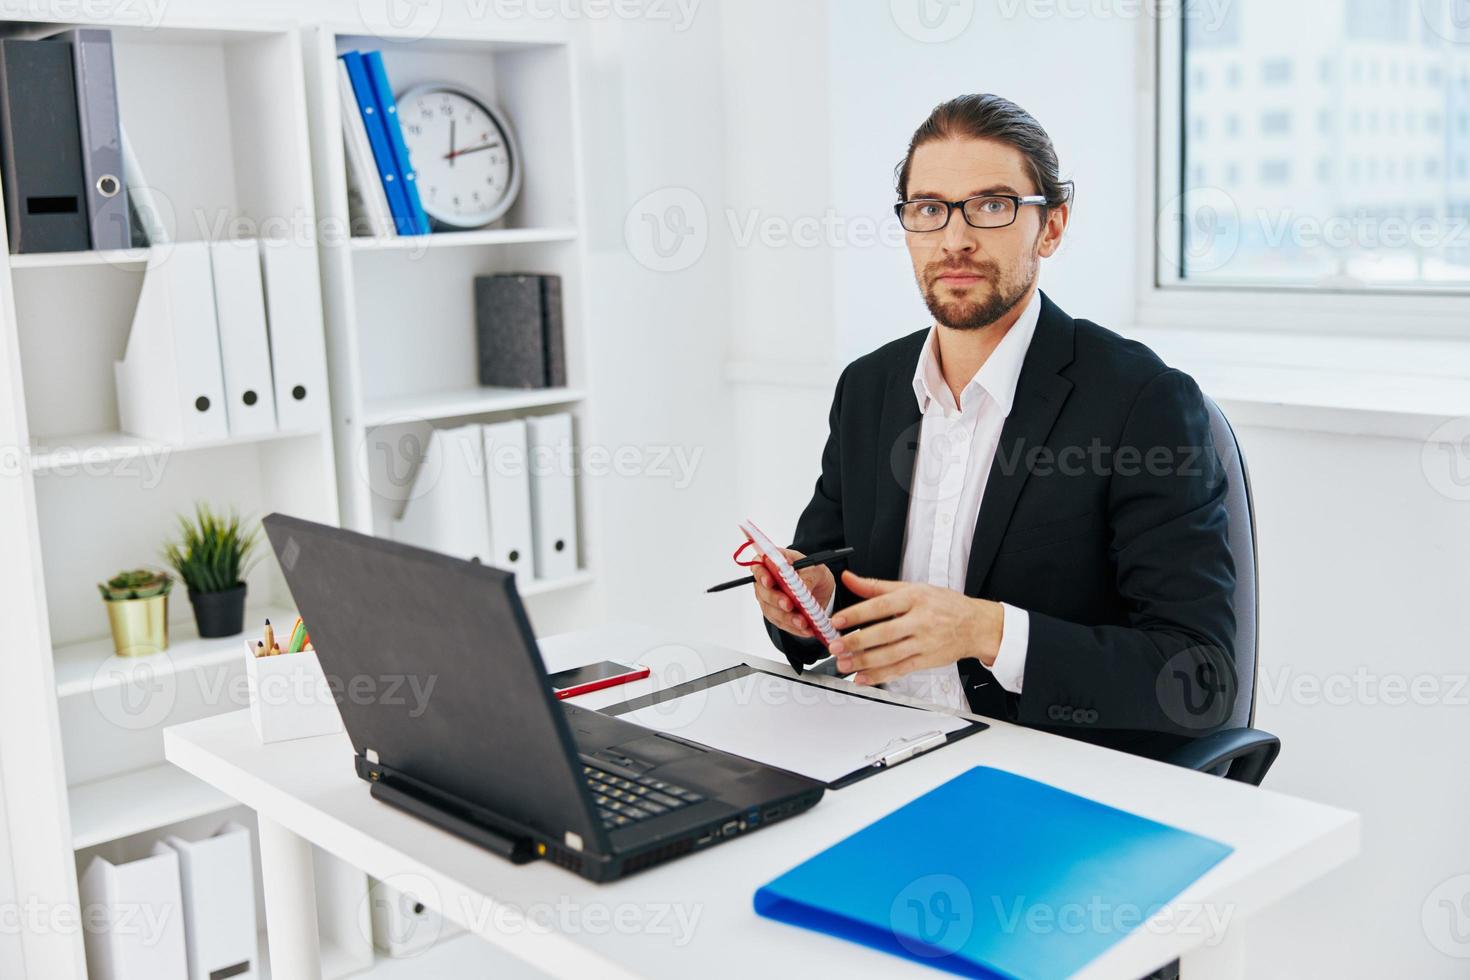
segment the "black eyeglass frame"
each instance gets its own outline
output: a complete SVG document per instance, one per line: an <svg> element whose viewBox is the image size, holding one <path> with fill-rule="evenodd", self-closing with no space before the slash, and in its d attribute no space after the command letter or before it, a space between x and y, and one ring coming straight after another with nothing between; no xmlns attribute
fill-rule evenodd
<svg viewBox="0 0 1470 980"><path fill-rule="evenodd" d="M947 228L955 210L958 209L967 225L982 230L991 230L1008 227L1016 221L1022 206L1047 206L1051 203L1045 195L1033 195L1023 196L1000 194L981 194L959 201L947 201L931 198L918 198L898 202L894 207L895 214L904 230L917 234L925 234L941 231ZM977 225L970 219L965 210L965 206L973 200L1002 199L1011 201L1013 205L1010 221L1002 225ZM943 223L932 229L914 230L903 224L903 210L906 206L918 203L943 204L948 208Z"/></svg>

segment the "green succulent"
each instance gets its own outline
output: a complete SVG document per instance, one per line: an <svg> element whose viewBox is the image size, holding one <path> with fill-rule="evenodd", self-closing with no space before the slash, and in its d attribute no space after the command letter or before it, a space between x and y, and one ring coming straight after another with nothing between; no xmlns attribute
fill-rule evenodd
<svg viewBox="0 0 1470 980"><path fill-rule="evenodd" d="M242 582L252 562L250 558L259 541L259 526L247 531L240 517L233 511L224 517L215 514L205 503L196 504L194 519L181 515L179 519L181 539L168 545L164 556L192 593L208 593L226 591Z"/></svg>
<svg viewBox="0 0 1470 980"><path fill-rule="evenodd" d="M174 579L166 572L141 569L119 572L105 583L97 585L103 598L108 601L117 601L148 598L169 594Z"/></svg>

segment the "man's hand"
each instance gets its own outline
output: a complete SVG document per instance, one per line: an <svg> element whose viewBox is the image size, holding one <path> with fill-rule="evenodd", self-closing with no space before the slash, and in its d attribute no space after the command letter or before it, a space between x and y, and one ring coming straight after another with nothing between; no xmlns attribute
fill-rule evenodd
<svg viewBox="0 0 1470 980"><path fill-rule="evenodd" d="M752 568L757 600L766 619L780 629L799 637L810 638L815 636L796 606L779 588L768 569L763 564ZM831 569L823 564L798 570L798 574L812 593L819 606L824 608L834 593L836 584ZM782 552L788 560L793 562L806 556L800 552L782 548Z"/></svg>
<svg viewBox="0 0 1470 980"><path fill-rule="evenodd" d="M833 626L839 630L870 623L875 624L845 635L828 649L837 657L838 670L845 674L855 670L854 683L875 685L917 670L944 666L972 656L988 667L993 665L1000 646L1004 620L1003 607L997 602L969 597L957 591L926 584L865 578L844 570L843 583L863 600L832 616Z"/></svg>

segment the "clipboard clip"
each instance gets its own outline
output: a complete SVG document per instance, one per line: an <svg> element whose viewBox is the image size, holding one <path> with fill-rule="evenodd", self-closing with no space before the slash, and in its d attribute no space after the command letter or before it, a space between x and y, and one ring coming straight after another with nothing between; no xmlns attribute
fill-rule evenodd
<svg viewBox="0 0 1470 980"><path fill-rule="evenodd" d="M936 730L908 738L896 738L891 740L877 752L865 756L877 767L889 767L947 743L947 735L944 731Z"/></svg>

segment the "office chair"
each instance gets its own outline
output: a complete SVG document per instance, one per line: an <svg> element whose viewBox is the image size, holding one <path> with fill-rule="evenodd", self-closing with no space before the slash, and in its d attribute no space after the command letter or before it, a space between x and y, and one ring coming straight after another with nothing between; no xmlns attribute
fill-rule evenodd
<svg viewBox="0 0 1470 980"><path fill-rule="evenodd" d="M1220 408L1209 397L1205 398L1214 446L1224 468L1229 525L1228 538L1235 565L1236 578L1234 600L1236 618L1235 657L1237 676L1236 701L1223 729L1181 746L1161 761L1204 772L1214 772L1232 780L1259 785L1280 752L1280 739L1253 727L1257 671L1259 602L1257 588L1258 568L1254 514L1248 470L1235 433Z"/></svg>
<svg viewBox="0 0 1470 980"><path fill-rule="evenodd" d="M1230 424L1218 406L1206 396L1205 404L1210 417L1212 441L1223 466L1226 483L1226 505L1229 522L1228 540L1235 563L1236 580L1234 598L1236 618L1235 659L1237 677L1236 700L1222 729L1187 743L1161 758L1164 762L1259 786L1280 752L1280 739L1253 727L1258 650L1257 631L1259 608L1257 590L1257 553L1254 530L1254 510L1245 460ZM810 668L815 673L837 675L835 659L829 658Z"/></svg>

